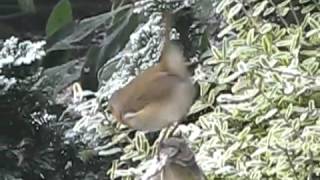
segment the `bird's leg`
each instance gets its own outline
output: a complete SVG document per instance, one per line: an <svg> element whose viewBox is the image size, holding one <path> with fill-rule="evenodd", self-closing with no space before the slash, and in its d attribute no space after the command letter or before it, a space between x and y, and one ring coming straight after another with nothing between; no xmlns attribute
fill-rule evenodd
<svg viewBox="0 0 320 180"><path fill-rule="evenodd" d="M160 145L166 137L170 127L171 126L167 127L166 127L163 133L162 134L162 135L159 140L158 142L157 157L157 158L160 162ZM161 133L160 134L161 136Z"/></svg>
<svg viewBox="0 0 320 180"><path fill-rule="evenodd" d="M172 130L169 132L168 137L171 137L177 128L179 124L180 123L175 123L175 125L174 125Z"/></svg>

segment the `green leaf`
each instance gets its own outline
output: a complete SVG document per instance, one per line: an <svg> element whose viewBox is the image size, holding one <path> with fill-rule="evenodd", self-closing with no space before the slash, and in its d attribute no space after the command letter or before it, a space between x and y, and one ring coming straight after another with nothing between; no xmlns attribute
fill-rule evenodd
<svg viewBox="0 0 320 180"><path fill-rule="evenodd" d="M272 50L272 43L270 38L266 35L265 34L262 38L262 44L263 50L266 52L264 53L271 54Z"/></svg>
<svg viewBox="0 0 320 180"><path fill-rule="evenodd" d="M277 7L280 8L286 7L291 1L292 0L284 0L286 1L282 1L282 2L277 4Z"/></svg>
<svg viewBox="0 0 320 180"><path fill-rule="evenodd" d="M302 50L301 53L303 55L311 57L318 57L316 56L320 57L319 50L320 52L320 49L316 49L314 50Z"/></svg>
<svg viewBox="0 0 320 180"><path fill-rule="evenodd" d="M233 27L238 29L242 29L244 25L246 25L248 22L248 17L245 16L235 21L231 24L232 26Z"/></svg>
<svg viewBox="0 0 320 180"><path fill-rule="evenodd" d="M263 9L264 11L268 3L268 1L266 0L263 1L257 4L253 7L253 11L252 16L253 16L255 17L260 15L263 11Z"/></svg>
<svg viewBox="0 0 320 180"><path fill-rule="evenodd" d="M240 139L244 139L246 135L247 136L248 135L251 129L250 126L246 126L238 135L239 140Z"/></svg>
<svg viewBox="0 0 320 180"><path fill-rule="evenodd" d="M299 0L299 3L302 4L312 1L310 0Z"/></svg>
<svg viewBox="0 0 320 180"><path fill-rule="evenodd" d="M220 33L218 35L219 38L221 38L230 32L231 32L234 27L231 25L226 26L221 32L220 30Z"/></svg>
<svg viewBox="0 0 320 180"><path fill-rule="evenodd" d="M275 37L275 41L277 41L283 38L283 37L286 33L286 29L283 28L279 30L273 30L276 32L273 32Z"/></svg>
<svg viewBox="0 0 320 180"><path fill-rule="evenodd" d="M294 104L290 103L286 111L285 115L285 119L289 119L292 114L293 110L293 105Z"/></svg>
<svg viewBox="0 0 320 180"><path fill-rule="evenodd" d="M56 6L53 9L51 13L47 22L46 29L46 33L47 37L49 37L66 25L72 22L73 18L72 12L72 8L70 3L69 0L60 0Z"/></svg>
<svg viewBox="0 0 320 180"><path fill-rule="evenodd" d="M308 38L312 36L320 33L320 28L318 29L313 29L307 32L305 36Z"/></svg>
<svg viewBox="0 0 320 180"><path fill-rule="evenodd" d="M316 8L316 5L314 4L310 4L308 5L303 7L301 11L302 14L306 14L311 12L312 11Z"/></svg>
<svg viewBox="0 0 320 180"><path fill-rule="evenodd" d="M243 5L240 3L238 3L230 9L227 17L228 19L232 19L235 15L239 14L239 12L240 12Z"/></svg>
<svg viewBox="0 0 320 180"><path fill-rule="evenodd" d="M207 82L199 82L200 90L200 95L201 97L205 96L210 89L211 84L210 84Z"/></svg>
<svg viewBox="0 0 320 180"><path fill-rule="evenodd" d="M278 47L289 47L291 45L292 41L290 40L283 40L276 42L275 46L276 45Z"/></svg>
<svg viewBox="0 0 320 180"><path fill-rule="evenodd" d="M255 29L253 28L251 29L250 29L247 35L246 42L247 45L251 45L254 41L254 35L255 37L254 33Z"/></svg>
<svg viewBox="0 0 320 180"><path fill-rule="evenodd" d="M277 10L279 16L282 16L283 17L287 15L290 10L290 8L288 7L284 7L279 9L278 8L278 12Z"/></svg>
<svg viewBox="0 0 320 180"><path fill-rule="evenodd" d="M216 9L217 13L221 13L225 8L233 2L233 0L222 0L218 5Z"/></svg>
<svg viewBox="0 0 320 180"><path fill-rule="evenodd" d="M316 108L315 101L314 100L310 100L308 103L308 107L309 111L310 112L314 111Z"/></svg>
<svg viewBox="0 0 320 180"><path fill-rule="evenodd" d="M290 51L292 52L296 50L296 49L300 47L300 41L302 32L300 30L293 36L291 45L290 46Z"/></svg>
<svg viewBox="0 0 320 180"><path fill-rule="evenodd" d="M313 18L311 17L309 17L308 20L308 22L311 27L311 28L316 29L320 29L320 22L319 22Z"/></svg>
<svg viewBox="0 0 320 180"><path fill-rule="evenodd" d="M275 12L275 7L270 7L268 8L264 11L263 16L267 16L274 12Z"/></svg>
<svg viewBox="0 0 320 180"><path fill-rule="evenodd" d="M209 107L209 104L205 103L204 104L201 100L197 100L191 107L188 113L188 115L191 115L199 112Z"/></svg>
<svg viewBox="0 0 320 180"><path fill-rule="evenodd" d="M247 46L242 46L244 47L239 47L234 50L231 54L229 58L232 60L233 60L243 55L244 56L248 56L248 57L253 55L257 53L257 51L256 47L252 46L251 47Z"/></svg>
<svg viewBox="0 0 320 180"><path fill-rule="evenodd" d="M212 54L215 59L217 60L221 60L222 58L222 54L217 47L213 46L212 45L211 50Z"/></svg>
<svg viewBox="0 0 320 180"><path fill-rule="evenodd" d="M261 27L260 32L261 34L265 34L271 31L272 29L272 24L271 23L267 23L265 24Z"/></svg>
<svg viewBox="0 0 320 180"><path fill-rule="evenodd" d="M226 46L228 46L228 42L226 38L223 38L222 51L222 59L225 60L227 59L227 51L228 47Z"/></svg>
<svg viewBox="0 0 320 180"><path fill-rule="evenodd" d="M272 54L271 57L272 59L276 59L278 61L285 59L291 59L292 57L291 53L284 51L282 52L277 52Z"/></svg>

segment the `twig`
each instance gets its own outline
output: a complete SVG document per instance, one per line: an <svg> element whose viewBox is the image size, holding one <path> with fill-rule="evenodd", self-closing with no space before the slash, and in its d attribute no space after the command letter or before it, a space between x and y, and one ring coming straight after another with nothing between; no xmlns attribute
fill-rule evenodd
<svg viewBox="0 0 320 180"><path fill-rule="evenodd" d="M241 3L242 4L241 8L245 14L250 20L254 26L257 32L258 31L259 33L259 28L255 21L253 19L249 12L245 9L243 0L239 1L240 0L236 0L237 3Z"/></svg>
<svg viewBox="0 0 320 180"><path fill-rule="evenodd" d="M318 10L319 12L320 10L320 3L315 0L312 0L316 6L316 7Z"/></svg>
<svg viewBox="0 0 320 180"><path fill-rule="evenodd" d="M279 17L281 21L284 25L287 29L289 27L287 22L286 21L283 17L279 15ZM274 2L271 0L268 1L272 4L271 5L276 9L276 12L278 12L278 9Z"/></svg>
<svg viewBox="0 0 320 180"><path fill-rule="evenodd" d="M295 12L294 8L292 4L292 2L291 0L289 4L290 6L290 10L292 14L293 15L296 22L300 27L300 23L298 18Z"/></svg>
<svg viewBox="0 0 320 180"><path fill-rule="evenodd" d="M278 148L285 152L286 155L288 159L289 163L290 167L291 165L291 169L292 169L296 180L299 180L297 171L295 169L291 158L289 154L287 149L282 147L278 144L276 144L277 148Z"/></svg>
<svg viewBox="0 0 320 180"><path fill-rule="evenodd" d="M311 166L309 170L308 180L312 180L312 174L314 169L314 165L313 161L314 157L312 152L313 151L309 150L310 159L311 163Z"/></svg>

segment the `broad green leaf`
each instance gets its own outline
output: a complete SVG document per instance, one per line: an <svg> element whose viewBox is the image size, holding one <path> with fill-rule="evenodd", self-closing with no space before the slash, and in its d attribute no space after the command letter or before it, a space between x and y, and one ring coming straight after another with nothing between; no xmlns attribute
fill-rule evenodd
<svg viewBox="0 0 320 180"><path fill-rule="evenodd" d="M66 25L72 22L73 18L72 12L72 8L70 3L69 0L60 0L56 6L53 9L51 13L47 22L46 29L46 33L47 37L49 37L51 36L60 29Z"/></svg>

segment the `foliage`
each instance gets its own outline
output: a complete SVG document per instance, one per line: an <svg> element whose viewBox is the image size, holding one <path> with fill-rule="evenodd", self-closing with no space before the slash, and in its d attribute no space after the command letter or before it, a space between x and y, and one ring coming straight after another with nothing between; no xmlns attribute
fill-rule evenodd
<svg viewBox="0 0 320 180"><path fill-rule="evenodd" d="M44 41L33 43L29 41L26 41L19 43L17 38L12 37L3 43L3 47L0 52L1 61L0 64L0 76L3 81L1 81L1 94L5 94L6 91L12 86L24 80L28 80L31 76L36 75L40 70L40 65L39 61L45 54L43 47L45 43ZM25 66L24 70L19 69L19 66Z"/></svg>
<svg viewBox="0 0 320 180"><path fill-rule="evenodd" d="M215 104L210 112L199 117L197 125L202 131L197 136L194 144L199 146L197 155L199 162L211 178L248 179L312 179L319 176L318 153L319 140L317 130L319 122L318 113L318 93L319 79L318 56L315 52L320 43L318 33L312 34L317 28L314 23L319 24L319 12L303 14L298 17L303 20L296 24L288 24L284 17L281 24L271 22L268 17L259 16L270 8L288 8L290 13L294 13L291 8L292 2L281 3L274 7L271 1L263 1L247 4L236 2L227 3L223 0L216 9L225 15L227 24L218 36L227 37L232 31L237 33L231 38L225 38L220 47L212 46L212 57L204 62L212 73L203 79L201 86L205 99L204 103ZM302 10L307 4L297 4L295 8ZM196 71L199 74L206 74L200 66ZM210 83L213 87L208 89L206 83ZM243 16L234 16L241 12ZM221 94L221 87L225 93ZM239 12L234 14L234 10Z"/></svg>
<svg viewBox="0 0 320 180"><path fill-rule="evenodd" d="M0 161L9 163L2 163L0 167L0 179L71 179L105 179L105 172L111 163L108 158L95 157L95 152L83 146L81 142L77 143L76 138L65 139L63 135L73 124L77 117L77 113L65 114L59 118L65 106L56 102L64 103L72 97L59 97L62 93L67 92L65 96L72 95L66 87L79 78L80 71L77 67L81 66L76 60L57 67L59 59L55 56L53 64L55 67L43 70L43 58L46 53L58 54L64 50L76 49L87 37L103 27L113 34L112 38L104 38L101 44L107 46L104 50L106 51L108 46L116 44L116 49L105 53L113 54L127 42L125 33L130 34L130 26L133 30L137 24L136 17L132 16L131 6L125 4L119 8L115 8L112 12L104 13L84 19L78 23L70 22L71 9L66 0L56 6L51 15L47 24L48 40L34 43L27 41L21 42L16 38L5 41L0 53L0 116L6 119L1 120L0 137ZM59 18L66 19L66 22L61 22ZM64 122L57 122L63 118Z"/></svg>
<svg viewBox="0 0 320 180"><path fill-rule="evenodd" d="M318 4L314 1L286 1L280 2L268 0L241 1L237 0L223 0L217 3L213 11L221 15L223 22L218 34L210 39L214 43L209 47L210 57L207 52L201 55L201 63L194 71L194 78L200 86L200 96L191 109L189 115L189 119L198 119L195 123L184 124L179 126L175 134L180 134L188 140L194 151L198 162L210 179L311 179L319 177L319 106L318 98L319 90L319 34L320 20ZM95 148L100 156L110 156L121 153L120 159L114 161L113 166L108 172L111 178L120 177L126 178L142 174L149 164L147 160L151 158L154 153L156 142L152 134L145 134L140 132L130 133L121 126L115 126L110 115L100 112L100 104L94 98L79 105L78 110L82 112L83 118L74 126L74 131L80 133L84 142L95 142L106 143ZM155 12L164 10L156 4L165 2L155 1L139 1L136 5L143 4L147 8L137 9L136 12L147 15L151 18L131 36L131 53L124 53L117 56L104 66L108 69L116 72L109 76L97 93L99 101L106 99L118 88L126 84L130 79L134 75L154 63L158 56L138 56L139 52L150 54L157 51L157 44L153 44L157 30L154 26L158 24ZM112 141L98 141L104 138ZM181 7L181 4L173 7ZM117 71L117 67L122 69Z"/></svg>
<svg viewBox="0 0 320 180"><path fill-rule="evenodd" d="M53 100L53 97L46 88L49 88L50 77L56 77L56 72L60 73L64 76L70 74L65 68L52 69L48 72L42 71L41 62L45 54L44 47L45 41L32 42L30 41L19 41L18 38L12 37L1 44L0 57L0 115L1 119L0 124L0 179L8 180L29 179L87 179L94 178L103 179L106 175L97 173L101 167L108 163L104 160L95 159L90 162L90 166L77 157L79 149L86 148L78 144L67 144L62 134L71 126L66 123L57 122L59 117L64 109L63 105L56 104ZM68 77L64 77L64 81L55 84L58 88L66 83Z"/></svg>
<svg viewBox="0 0 320 180"><path fill-rule="evenodd" d="M35 144L46 139L40 137L34 138L39 134L46 134L40 126L56 117L45 109L49 104L46 98L37 90L32 90L32 86L37 80L41 72L40 61L45 54L43 48L45 41L33 42L28 41L18 42L17 38L12 37L3 43L0 53L0 73L1 81L0 98L1 104L0 108L1 120L1 134L0 138L1 154L0 158L2 163L0 168L1 174L0 179L16 179L29 176L32 174L41 174L41 172L52 171L52 165L47 158L51 156L42 156L47 153L42 149L34 150ZM34 167L38 162L41 166ZM32 153L32 157L28 156Z"/></svg>
<svg viewBox="0 0 320 180"><path fill-rule="evenodd" d="M165 10L189 9L196 19L190 19L190 38L197 51L189 60L198 65L193 70L193 79L200 87L199 97L191 108L186 123L179 125L174 134L185 137L195 153L198 163L210 179L314 179L320 177L319 156L319 84L320 6L315 0L251 0L247 1L237 0L171 0L139 0L132 6L125 0L115 2L112 11L84 19L77 23L70 21L71 11L70 6L66 11L67 21L57 25L51 24L60 18L57 12L53 12L47 26L48 34L47 52L80 48L86 39L100 28L107 33L98 46L90 49L87 55L86 66L98 77L100 89L95 93L78 89L74 91L75 99L60 118L65 120L63 130L53 132L43 127L49 122L57 121L56 113L50 111L53 103L38 90L50 86L49 80L52 75L60 74L58 78L74 64L70 63L48 72L48 78L38 82L39 78L43 75L39 60L44 56L43 43L20 42L14 38L5 42L0 53L0 109L1 117L7 117L1 126L11 137L0 139L0 162L11 162L0 165L0 178L14 179L34 175L43 178L58 170L62 175L56 179L83 177L91 178L92 174L104 172L112 179L117 178L130 179L144 174L151 167L159 138L166 135L163 131L156 133L135 132L113 121L113 117L102 110L107 106L110 95L126 84L139 73L157 62L162 29L161 24L161 13ZM84 164L94 159L103 159L101 168L87 172L86 165L70 167L70 163L79 161L79 157ZM70 131L68 130L66 114L75 112L82 115ZM206 24L212 17L220 17L218 33L211 35L212 26ZM173 28L173 39L182 39L182 34ZM64 153L63 160L55 158L63 151L71 151L71 155ZM62 139L75 145L69 149ZM17 133L11 133L11 129L23 129ZM63 0L57 7L61 6L68 1ZM138 15L143 18L138 25ZM86 96L93 96L97 98L86 99ZM87 147L83 151L83 143ZM80 170L88 173L83 175ZM65 137L60 137L64 133Z"/></svg>

